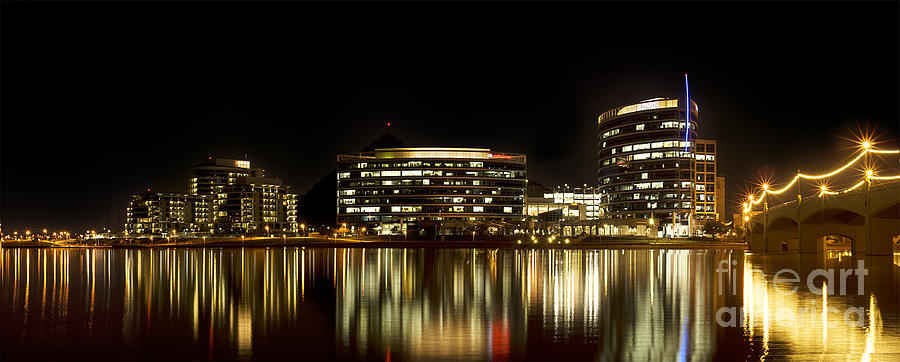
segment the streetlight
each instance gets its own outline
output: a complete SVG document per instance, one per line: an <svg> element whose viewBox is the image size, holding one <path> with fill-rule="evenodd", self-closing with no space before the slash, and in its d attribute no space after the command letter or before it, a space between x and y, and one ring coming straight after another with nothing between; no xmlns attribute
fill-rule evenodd
<svg viewBox="0 0 900 362"><path fill-rule="evenodd" d="M307 236L305 234L305 224L301 224L300 226L302 231L303 236Z"/></svg>
<svg viewBox="0 0 900 362"><path fill-rule="evenodd" d="M269 236L267 237L271 237L271 235L269 233L269 226L265 226L266 234Z"/></svg>
<svg viewBox="0 0 900 362"><path fill-rule="evenodd" d="M404 237L404 241L407 241L407 231L405 230L403 231Z"/></svg>

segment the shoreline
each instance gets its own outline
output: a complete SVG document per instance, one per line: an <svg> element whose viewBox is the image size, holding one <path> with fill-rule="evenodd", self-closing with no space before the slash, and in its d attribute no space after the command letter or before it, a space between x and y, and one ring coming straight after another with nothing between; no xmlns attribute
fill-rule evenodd
<svg viewBox="0 0 900 362"><path fill-rule="evenodd" d="M329 239L302 237L294 238L258 238L243 240L232 238L222 240L201 241L193 239L186 242L172 242L132 244L104 244L97 243L93 245L69 243L29 242L6 241L2 243L2 248L95 248L108 249L187 248L264 248L291 247L314 248L465 248L488 249L557 249L561 250L570 249L582 250L587 249L747 249L746 244L733 242L659 239L624 239L603 241L576 242L569 244L558 242L551 244L544 242L535 243L529 242L518 243L507 241L442 241L422 240L400 241L343 239Z"/></svg>

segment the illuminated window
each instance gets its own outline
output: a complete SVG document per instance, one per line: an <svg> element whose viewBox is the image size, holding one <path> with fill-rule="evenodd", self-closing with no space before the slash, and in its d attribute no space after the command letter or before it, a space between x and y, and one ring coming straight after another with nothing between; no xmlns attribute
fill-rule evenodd
<svg viewBox="0 0 900 362"><path fill-rule="evenodd" d="M484 209L482 206L473 206L473 212L483 212L483 208Z"/></svg>
<svg viewBox="0 0 900 362"><path fill-rule="evenodd" d="M343 173L339 173L338 176L339 179L348 178L350 177L350 173L348 172L341 172Z"/></svg>
<svg viewBox="0 0 900 362"><path fill-rule="evenodd" d="M651 154L649 153L639 153L641 154L637 154L633 155L634 160L640 160L649 159Z"/></svg>
<svg viewBox="0 0 900 362"><path fill-rule="evenodd" d="M492 203L493 199L494 198L487 197L485 199L484 197L484 202L487 203Z"/></svg>
<svg viewBox="0 0 900 362"><path fill-rule="evenodd" d="M401 212L401 207L399 206L392 206L391 208L391 212Z"/></svg>
<svg viewBox="0 0 900 362"><path fill-rule="evenodd" d="M452 212L463 212L465 211L465 207L463 206L453 206L451 209Z"/></svg>
<svg viewBox="0 0 900 362"><path fill-rule="evenodd" d="M401 173L402 176L422 176L422 171L420 170L403 170Z"/></svg>
<svg viewBox="0 0 900 362"><path fill-rule="evenodd" d="M512 213L513 211L512 207L504 207L503 210L504 213Z"/></svg>
<svg viewBox="0 0 900 362"><path fill-rule="evenodd" d="M641 175L641 179L648 179L649 177L649 173L642 173Z"/></svg>
<svg viewBox="0 0 900 362"><path fill-rule="evenodd" d="M632 146L630 145L626 145L628 146L624 146L621 148L622 152L628 152L632 151Z"/></svg>
<svg viewBox="0 0 900 362"><path fill-rule="evenodd" d="M640 131L640 130L644 130L645 129L645 125L643 124L639 124L635 126L635 130Z"/></svg>
<svg viewBox="0 0 900 362"><path fill-rule="evenodd" d="M374 206L376 207L362 207L361 206L360 211L365 213L372 212L378 212L380 211L380 207L378 206Z"/></svg>
<svg viewBox="0 0 900 362"><path fill-rule="evenodd" d="M401 176L401 171L382 171L381 174L381 176L386 177L390 177Z"/></svg>

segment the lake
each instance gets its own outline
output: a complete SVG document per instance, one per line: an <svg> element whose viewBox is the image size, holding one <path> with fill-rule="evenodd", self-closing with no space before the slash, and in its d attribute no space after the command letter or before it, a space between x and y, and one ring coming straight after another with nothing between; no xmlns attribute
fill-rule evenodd
<svg viewBox="0 0 900 362"><path fill-rule="evenodd" d="M242 359L491 360L574 360L845 359L900 360L900 268L893 257L854 258L850 253L750 255L738 249L514 250L463 249L289 248L56 249L4 249L0 252L2 295L2 360ZM805 280L815 269L855 269L862 260L868 274L853 273L842 280L838 270L831 282L816 276L811 290ZM772 279L784 268L795 270L801 282L784 283L792 274L781 272L779 284Z"/></svg>

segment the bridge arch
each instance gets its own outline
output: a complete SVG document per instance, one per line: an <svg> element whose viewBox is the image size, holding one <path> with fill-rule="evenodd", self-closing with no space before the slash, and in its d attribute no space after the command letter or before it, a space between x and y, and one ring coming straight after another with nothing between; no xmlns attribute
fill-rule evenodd
<svg viewBox="0 0 900 362"><path fill-rule="evenodd" d="M767 235L768 251L787 250L799 250L799 224L793 218L785 216L779 216L770 221L766 231Z"/></svg>
<svg viewBox="0 0 900 362"><path fill-rule="evenodd" d="M866 216L846 208L834 207L825 208L807 215L800 224L800 252L820 252L827 249L827 236L840 236L850 239L850 250L858 252L866 252L866 246L864 242L858 242L866 239L865 226Z"/></svg>

